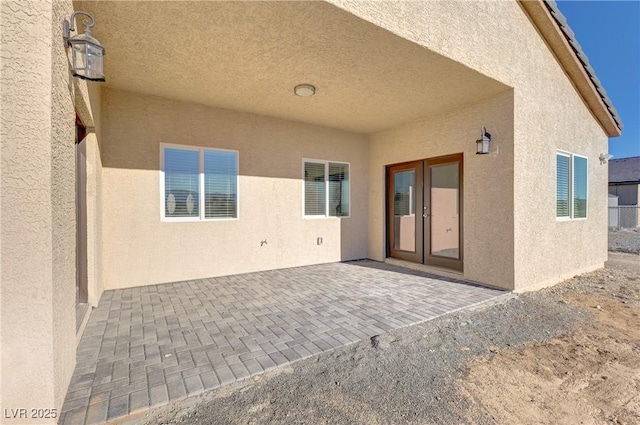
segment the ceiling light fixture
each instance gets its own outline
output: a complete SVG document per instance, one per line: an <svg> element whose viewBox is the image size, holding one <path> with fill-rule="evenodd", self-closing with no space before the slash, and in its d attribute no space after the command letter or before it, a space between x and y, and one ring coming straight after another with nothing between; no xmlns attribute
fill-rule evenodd
<svg viewBox="0 0 640 425"><path fill-rule="evenodd" d="M309 97L314 95L316 91L316 89L313 85L307 84L300 84L295 87L294 90L295 95L302 97Z"/></svg>

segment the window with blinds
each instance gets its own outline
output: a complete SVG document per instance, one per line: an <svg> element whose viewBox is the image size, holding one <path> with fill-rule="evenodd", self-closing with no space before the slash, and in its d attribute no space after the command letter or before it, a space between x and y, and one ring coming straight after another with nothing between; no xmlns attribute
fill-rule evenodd
<svg viewBox="0 0 640 425"><path fill-rule="evenodd" d="M304 160L304 191L303 195L304 203L304 216L311 217L348 217L350 210L350 187L349 164L345 163L337 163L324 161Z"/></svg>
<svg viewBox="0 0 640 425"><path fill-rule="evenodd" d="M178 147L162 145L162 168L161 189L163 218L176 221L214 219L234 219L238 217L238 152L232 151L182 146Z"/></svg>
<svg viewBox="0 0 640 425"><path fill-rule="evenodd" d="M563 154L557 154L557 217L570 217L570 187L569 183L570 173L570 157Z"/></svg>
<svg viewBox="0 0 640 425"><path fill-rule="evenodd" d="M557 164L557 211L556 216L560 219L582 219L587 218L588 196L588 158L573 154L558 152L556 156Z"/></svg>
<svg viewBox="0 0 640 425"><path fill-rule="evenodd" d="M204 218L237 218L237 153L228 151L204 150Z"/></svg>
<svg viewBox="0 0 640 425"><path fill-rule="evenodd" d="M349 164L332 163L328 163L328 184L329 188L328 195L329 199L328 210L328 215L331 216L340 217L349 216Z"/></svg>

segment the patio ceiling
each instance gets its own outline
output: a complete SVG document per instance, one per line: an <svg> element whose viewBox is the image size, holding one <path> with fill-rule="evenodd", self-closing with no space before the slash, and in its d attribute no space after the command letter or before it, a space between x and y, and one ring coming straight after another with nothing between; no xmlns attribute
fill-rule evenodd
<svg viewBox="0 0 640 425"><path fill-rule="evenodd" d="M482 100L507 89L504 85L324 2L227 2L205 1L168 2L76 1L76 10L87 10L95 16L97 23L93 34L106 47L105 68L107 87L154 95L184 101L332 127L362 133L370 133L389 128L426 116ZM316 96L301 99L293 94L294 85L308 82L317 88Z"/></svg>

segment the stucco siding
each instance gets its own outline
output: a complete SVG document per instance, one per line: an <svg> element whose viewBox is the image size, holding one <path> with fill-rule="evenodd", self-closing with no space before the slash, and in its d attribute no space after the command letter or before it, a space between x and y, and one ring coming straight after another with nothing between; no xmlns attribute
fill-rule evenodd
<svg viewBox="0 0 640 425"><path fill-rule="evenodd" d="M361 135L320 127L114 90L103 90L102 155L103 275L105 289L144 285L189 279L362 258L367 257L367 138ZM235 150L239 151L239 219L230 221L174 222L160 221L160 143L166 143ZM351 218L302 219L302 162L303 158L349 162L351 166ZM317 245L317 237L323 237L323 245Z"/></svg>
<svg viewBox="0 0 640 425"><path fill-rule="evenodd" d="M511 64L512 60L525 62L529 52L520 51L514 39L521 38L523 31L520 19L513 23L513 16L516 9L526 19L516 1L395 1L381 2L357 0L327 0L332 4L405 38L503 83L512 87L519 81L517 64Z"/></svg>
<svg viewBox="0 0 640 425"><path fill-rule="evenodd" d="M75 363L75 241L73 96L70 90L66 59L60 25L62 17L71 13L71 1L40 1L1 2L2 47L1 84L3 112L0 122L2 138L0 145L2 156L0 201L2 213L0 258L2 270L0 317L1 328L0 353L2 358L0 404L5 409L33 408L56 409L61 407ZM21 423L46 421L22 417L16 420Z"/></svg>
<svg viewBox="0 0 640 425"><path fill-rule="evenodd" d="M96 307L104 289L103 280L102 249L103 244L102 235L102 177L101 136L102 116L101 107L102 103L101 92L101 84L89 84L88 92L89 109L91 113L91 120L93 127L87 136L86 143L86 195L87 229L87 270L88 302Z"/></svg>
<svg viewBox="0 0 640 425"><path fill-rule="evenodd" d="M96 307L103 292L102 263L102 167L100 153L100 148L95 134L89 134L86 139L87 159L87 187L86 191L87 229L87 270L88 302L92 305Z"/></svg>
<svg viewBox="0 0 640 425"><path fill-rule="evenodd" d="M513 289L514 273L513 248L513 92L509 91L477 104L431 117L390 130L372 135L370 145L369 238L369 257L383 262L385 255L385 165L442 156L462 152L464 165L463 216L464 278L478 282L507 289ZM491 153L486 155L476 155L476 146L474 142L479 136L483 124L492 135Z"/></svg>
<svg viewBox="0 0 640 425"><path fill-rule="evenodd" d="M62 405L75 366L76 330L75 326L76 322L75 308L76 304L76 216L75 193L76 187L75 164L75 95L69 71L69 64L62 36L62 21L70 16L73 11L72 2L56 0L53 4L52 13L51 43L52 71L51 94L51 188L52 222L53 280L52 285L53 301L53 346L55 385L54 391L56 407Z"/></svg>
<svg viewBox="0 0 640 425"><path fill-rule="evenodd" d="M514 162L513 166L514 198L513 208L514 234L514 281L516 290L531 289L555 283L577 272L602 267L607 256L606 239L606 166L599 165L598 154L607 151L607 137L532 23L516 1L474 2L355 2L335 0L334 4L357 15L514 88ZM589 202L588 219L583 221L557 222L555 217L556 199L555 152L559 149L587 156L589 160Z"/></svg>
<svg viewBox="0 0 640 425"><path fill-rule="evenodd" d="M2 305L0 309L2 332L2 391L0 403L3 407L38 407L42 404L54 406L54 376L52 364L52 311L51 190L51 86L47 84L34 84L36 78L51 80L50 34L52 22L51 3L42 1L26 2L4 2L0 3L2 34L2 103L12 108L3 108L1 149L2 153L2 255ZM24 49L24 40L29 40L30 48ZM32 386L21 385L24 381L33 382Z"/></svg>
<svg viewBox="0 0 640 425"><path fill-rule="evenodd" d="M519 44L521 50L529 52L522 66L523 77L516 87L517 94L515 112L516 143L515 156L515 236L516 280L518 290L535 289L557 283L578 273L603 267L607 257L607 199L608 169L598 160L600 153L607 152L607 137L542 39L531 25L527 26L528 20L516 7L511 20L522 28ZM586 220L560 221L556 219L556 153L560 150L588 157L588 208Z"/></svg>

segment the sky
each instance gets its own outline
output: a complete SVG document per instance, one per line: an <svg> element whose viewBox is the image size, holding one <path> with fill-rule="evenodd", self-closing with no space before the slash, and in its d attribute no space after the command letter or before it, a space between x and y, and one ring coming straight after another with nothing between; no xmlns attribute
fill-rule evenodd
<svg viewBox="0 0 640 425"><path fill-rule="evenodd" d="M640 156L640 1L635 0L621 1L598 1L558 0L557 4L587 56L591 65L606 91L623 123L623 131L620 137L609 139L609 153L618 158Z"/></svg>

